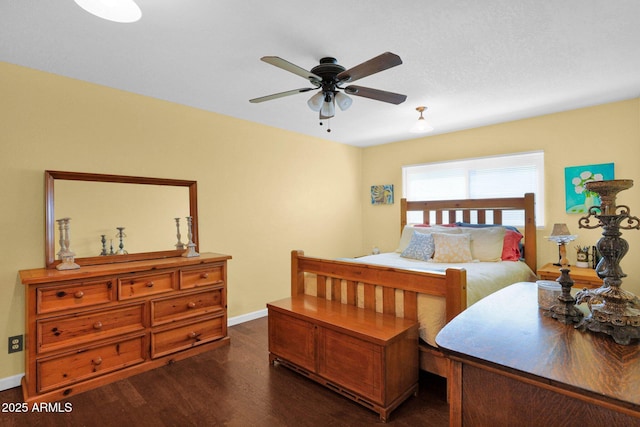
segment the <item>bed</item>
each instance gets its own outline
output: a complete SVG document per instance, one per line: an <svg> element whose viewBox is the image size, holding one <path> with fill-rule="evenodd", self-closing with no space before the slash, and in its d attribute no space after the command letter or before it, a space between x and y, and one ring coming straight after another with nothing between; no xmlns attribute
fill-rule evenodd
<svg viewBox="0 0 640 427"><path fill-rule="evenodd" d="M527 193L523 197L437 201L413 201L401 200L400 243L395 252L350 259L325 259L306 256L303 251L292 251L291 265L292 269L291 286L292 296L306 294L372 310L418 321L420 334L420 369L445 377L449 376L449 362L435 344L435 336L444 325L467 307L488 294L516 282L536 280L536 231L533 194ZM502 224L504 217L514 211L522 211L525 225L515 230ZM411 224L407 217L421 213L419 223ZM498 241L502 244L500 258L496 259L496 245ZM420 259L428 256L435 247L427 261Z"/></svg>

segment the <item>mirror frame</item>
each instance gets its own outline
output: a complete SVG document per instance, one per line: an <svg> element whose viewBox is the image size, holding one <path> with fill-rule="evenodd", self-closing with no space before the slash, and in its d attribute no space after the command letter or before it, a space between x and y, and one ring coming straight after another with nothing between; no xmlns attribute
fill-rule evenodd
<svg viewBox="0 0 640 427"><path fill-rule="evenodd" d="M54 186L56 180L67 180L114 183L187 187L189 192L189 207L192 218L192 240L195 245L195 251L199 250L197 203L197 181L156 178L73 172L45 170L45 258L46 268L53 268L61 262L56 259L55 244L55 231L56 227L54 207ZM75 258L75 262L80 266L119 263L124 262L165 258L181 256L186 250L172 250L148 252L120 255Z"/></svg>

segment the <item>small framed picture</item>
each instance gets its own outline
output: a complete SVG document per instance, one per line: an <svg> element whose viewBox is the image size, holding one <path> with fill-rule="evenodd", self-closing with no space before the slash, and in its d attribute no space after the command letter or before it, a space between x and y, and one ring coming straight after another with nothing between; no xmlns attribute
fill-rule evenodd
<svg viewBox="0 0 640 427"><path fill-rule="evenodd" d="M394 203L394 185L372 185L371 188L371 205L388 205Z"/></svg>

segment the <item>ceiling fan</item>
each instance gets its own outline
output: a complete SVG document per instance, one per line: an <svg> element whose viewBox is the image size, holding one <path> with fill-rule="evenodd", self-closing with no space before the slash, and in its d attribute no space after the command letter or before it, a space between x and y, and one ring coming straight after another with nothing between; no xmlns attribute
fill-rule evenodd
<svg viewBox="0 0 640 427"><path fill-rule="evenodd" d="M307 79L314 86L286 91L252 99L250 103L258 103L309 91L321 89L309 99L307 103L312 110L319 112L320 120L332 118L335 114L335 104L342 110L347 110L353 101L348 95L358 96L398 105L407 99L405 95L349 84L355 81L368 76L393 67L402 64L401 57L390 52L386 52L380 55L349 69L338 64L336 59L332 57L326 57L321 59L319 64L308 71L277 56L264 56L261 60Z"/></svg>

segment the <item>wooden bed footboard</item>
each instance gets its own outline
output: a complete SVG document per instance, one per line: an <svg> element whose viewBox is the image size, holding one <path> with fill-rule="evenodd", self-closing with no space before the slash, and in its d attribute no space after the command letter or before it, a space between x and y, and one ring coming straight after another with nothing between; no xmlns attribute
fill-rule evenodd
<svg viewBox="0 0 640 427"><path fill-rule="evenodd" d="M422 293L446 298L446 321L448 322L466 308L466 270L450 268L443 273L405 270L389 267L309 257L305 256L303 251L294 250L291 254L291 296L305 294L305 277L306 273L315 275L317 296L375 311L377 306L382 307L381 312L417 321L418 315L417 294ZM448 373L448 361L437 348L421 345L420 360L421 369L446 377ZM398 289L403 295L403 312L396 312L396 293ZM359 303L357 296L358 284L363 286L363 301ZM382 292L376 292L376 288L380 288ZM347 292L342 292L344 286Z"/></svg>

